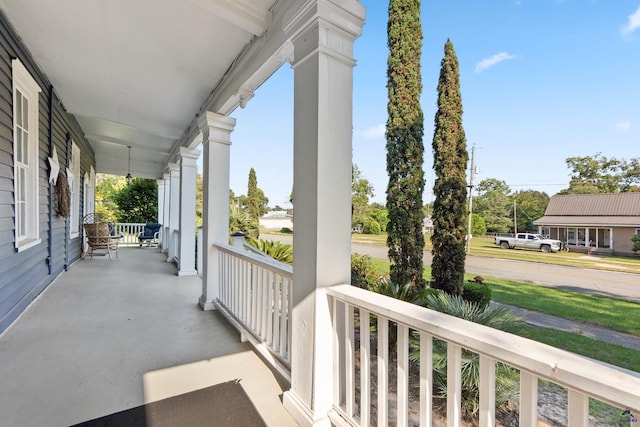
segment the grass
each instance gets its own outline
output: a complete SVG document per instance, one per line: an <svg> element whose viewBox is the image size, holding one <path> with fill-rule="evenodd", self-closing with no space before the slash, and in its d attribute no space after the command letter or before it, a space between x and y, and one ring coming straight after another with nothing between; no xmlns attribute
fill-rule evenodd
<svg viewBox="0 0 640 427"><path fill-rule="evenodd" d="M633 313L640 313L640 304L607 297L550 288L514 281L489 277L485 277L485 282L492 287L492 300L497 302L543 313L567 319L598 325L622 332L640 336L640 317ZM380 259L371 259L380 274L389 274L389 261ZM429 281L431 277L430 267L425 267L424 279ZM465 278L469 279L475 275L468 273Z"/></svg>
<svg viewBox="0 0 640 427"><path fill-rule="evenodd" d="M605 345L599 340L583 336L577 333L573 333L525 325L522 332L518 335L558 348L588 357L593 359L638 372L640 372L640 351L609 343Z"/></svg>

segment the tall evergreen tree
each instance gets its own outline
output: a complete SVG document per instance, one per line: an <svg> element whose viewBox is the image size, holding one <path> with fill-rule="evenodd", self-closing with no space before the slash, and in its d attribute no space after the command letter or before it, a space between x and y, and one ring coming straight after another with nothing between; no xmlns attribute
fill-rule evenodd
<svg viewBox="0 0 640 427"><path fill-rule="evenodd" d="M392 282L402 286L411 282L414 288L423 288L423 253L424 247L422 198L424 187L423 154L423 114L420 104L420 97L422 88L420 69L422 34L419 0L390 0L389 6L388 35L388 118L386 126L387 152L387 170L389 177L387 192L387 205L389 220L387 227L388 237L387 241L389 258L391 262L390 273Z"/></svg>
<svg viewBox="0 0 640 427"><path fill-rule="evenodd" d="M265 193L262 193L258 187L258 180L255 169L251 168L249 171L249 184L247 190L247 213L249 214L249 218L255 225L256 230L260 230L260 205ZM260 234L258 231L258 237Z"/></svg>
<svg viewBox="0 0 640 427"><path fill-rule="evenodd" d="M465 264L465 240L468 215L467 200L466 167L468 159L465 134L462 123L462 104L458 62L452 42L448 39L445 45L438 85L438 109L435 116L435 125L433 141L434 167L435 172L433 217L434 231L432 238L433 251L432 270L433 286L453 295L461 295L463 291Z"/></svg>
<svg viewBox="0 0 640 427"><path fill-rule="evenodd" d="M258 190L256 173L254 169L255 168L251 168L249 174L248 180L247 203L247 208L249 216L251 220L257 223L259 222L260 212L260 196Z"/></svg>

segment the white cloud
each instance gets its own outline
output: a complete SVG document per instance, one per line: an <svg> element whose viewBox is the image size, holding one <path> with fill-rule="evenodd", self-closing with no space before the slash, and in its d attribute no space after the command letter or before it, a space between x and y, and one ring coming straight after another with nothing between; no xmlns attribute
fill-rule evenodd
<svg viewBox="0 0 640 427"><path fill-rule="evenodd" d="M624 122L620 122L616 123L616 127L617 129L625 131L630 129L632 127L632 123L628 121L622 121Z"/></svg>
<svg viewBox="0 0 640 427"><path fill-rule="evenodd" d="M640 28L640 5L637 10L628 17L628 22L622 27L621 32L625 35L629 35L639 28Z"/></svg>
<svg viewBox="0 0 640 427"><path fill-rule="evenodd" d="M489 57L484 59L477 63L475 68L475 72L478 73L495 65L503 61L517 58L517 55L512 55L507 52L502 52Z"/></svg>
<svg viewBox="0 0 640 427"><path fill-rule="evenodd" d="M364 138L369 139L381 138L385 136L386 125L384 124L380 124L369 128L362 132L361 133L361 134Z"/></svg>

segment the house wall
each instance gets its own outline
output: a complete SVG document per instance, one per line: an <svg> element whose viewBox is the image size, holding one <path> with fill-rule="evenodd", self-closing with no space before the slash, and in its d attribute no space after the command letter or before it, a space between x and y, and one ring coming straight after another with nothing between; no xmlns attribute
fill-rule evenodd
<svg viewBox="0 0 640 427"><path fill-rule="evenodd" d="M633 245L631 240L635 233L635 228L615 228L613 231L614 253L618 255L633 255L632 247Z"/></svg>
<svg viewBox="0 0 640 427"><path fill-rule="evenodd" d="M55 216L55 209L52 205L54 189L48 182L50 168L48 158L54 145L57 150L61 171L65 172L68 166L71 138L79 145L81 153L81 179L86 171L95 163L95 157L75 118L66 112L47 78L40 70L3 13L0 12L0 332L7 328L35 297L51 283L55 277L69 267L81 255L81 238L68 240L68 219ZM38 184L39 206L39 244L20 252L15 249L13 120L13 94L12 61L19 58L43 91L39 94L39 128L38 155L39 163ZM82 212L83 196L81 192L79 211ZM81 181L80 189L82 193L83 186Z"/></svg>

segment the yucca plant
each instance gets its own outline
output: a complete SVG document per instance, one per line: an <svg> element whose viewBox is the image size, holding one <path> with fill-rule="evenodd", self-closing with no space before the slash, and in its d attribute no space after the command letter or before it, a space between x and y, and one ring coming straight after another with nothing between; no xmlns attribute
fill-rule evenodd
<svg viewBox="0 0 640 427"><path fill-rule="evenodd" d="M236 232L241 232L253 238L258 238L259 228L258 224L251 219L248 213L234 204L231 203L229 213L229 230L230 234Z"/></svg>
<svg viewBox="0 0 640 427"><path fill-rule="evenodd" d="M265 254L281 262L289 264L293 264L293 250L292 245L276 241L249 238L248 243Z"/></svg>
<svg viewBox="0 0 640 427"><path fill-rule="evenodd" d="M460 297L441 292L426 297L426 306L431 309L476 323L513 333L523 326L522 320L505 308L489 308L468 302ZM462 409L464 417L473 418L478 414L479 382L479 355L464 349L462 353L462 370L461 374L462 390ZM518 396L519 390L519 375L518 370L498 362L496 368L496 404L499 409L506 409L509 402ZM433 351L433 369L434 397L446 400L447 392L447 343L440 340L434 340ZM410 359L415 362L419 360L419 335L414 333L411 338L411 346Z"/></svg>

